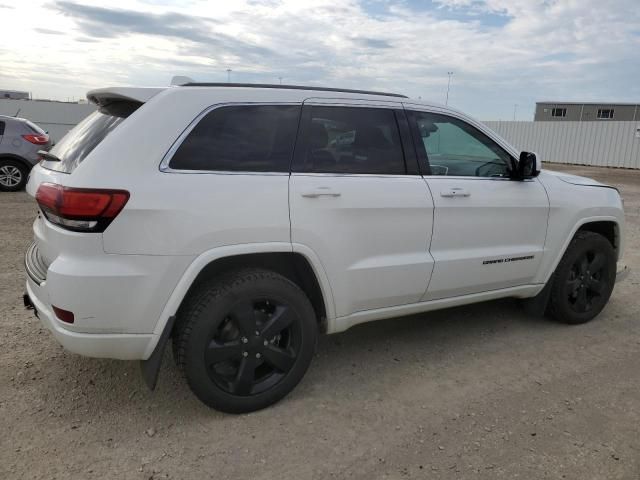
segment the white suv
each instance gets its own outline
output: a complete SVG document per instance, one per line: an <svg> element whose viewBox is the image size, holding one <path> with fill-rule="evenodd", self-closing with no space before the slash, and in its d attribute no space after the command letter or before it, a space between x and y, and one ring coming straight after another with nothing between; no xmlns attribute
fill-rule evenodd
<svg viewBox="0 0 640 480"><path fill-rule="evenodd" d="M619 191L590 179L540 170L535 154L517 151L484 125L453 109L392 94L307 87L223 84L189 84L165 88L110 88L90 91L87 98L100 108L71 131L32 172L27 191L36 198L40 210L34 224L35 242L26 252L27 290L24 300L68 350L89 356L142 360L143 377L153 389L165 344L172 338L175 359L193 392L206 404L229 413L260 409L284 397L300 380L311 362L318 333L338 333L360 323L504 297L523 298L529 309L571 324L589 321L603 309L613 290L622 249L624 217Z"/></svg>

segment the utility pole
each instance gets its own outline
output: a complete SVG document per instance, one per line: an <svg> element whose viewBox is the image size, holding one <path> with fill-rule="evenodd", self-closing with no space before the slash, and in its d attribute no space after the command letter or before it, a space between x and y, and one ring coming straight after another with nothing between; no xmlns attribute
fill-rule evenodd
<svg viewBox="0 0 640 480"><path fill-rule="evenodd" d="M231 75L232 69L228 68L226 69L227 75L227 83L230 83L231 77Z"/></svg>
<svg viewBox="0 0 640 480"><path fill-rule="evenodd" d="M448 105L449 93L450 89L451 79L453 75L453 72L447 72L448 78L447 88L445 105Z"/></svg>
<svg viewBox="0 0 640 480"><path fill-rule="evenodd" d="M283 77L281 76L278 77L279 80L279 84L282 85L282 81Z"/></svg>
<svg viewBox="0 0 640 480"><path fill-rule="evenodd" d="M519 105L515 104L514 103L513 119L514 122L516 119L517 106Z"/></svg>

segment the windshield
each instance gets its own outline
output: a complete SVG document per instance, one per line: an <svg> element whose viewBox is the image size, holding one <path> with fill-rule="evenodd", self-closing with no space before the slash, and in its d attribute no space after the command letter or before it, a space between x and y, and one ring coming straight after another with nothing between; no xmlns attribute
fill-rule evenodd
<svg viewBox="0 0 640 480"><path fill-rule="evenodd" d="M72 173L75 169L102 140L140 106L140 102L122 101L117 101L101 107L82 121L73 129L57 144L51 149L50 153L58 157L61 161L43 161L42 166L48 169L65 173Z"/></svg>

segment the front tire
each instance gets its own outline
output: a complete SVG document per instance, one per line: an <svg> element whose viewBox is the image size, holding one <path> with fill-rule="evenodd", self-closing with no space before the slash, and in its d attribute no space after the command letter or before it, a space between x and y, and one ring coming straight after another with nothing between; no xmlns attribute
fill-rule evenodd
<svg viewBox="0 0 640 480"><path fill-rule="evenodd" d="M575 235L554 274L549 307L550 316L560 322L571 324L579 324L588 322L600 313L610 298L615 283L616 271L616 255L611 243L603 236L595 232L581 231Z"/></svg>
<svg viewBox="0 0 640 480"><path fill-rule="evenodd" d="M0 159L0 191L7 191L14 192L22 190L25 186L27 182L29 171L24 164L18 161L9 159Z"/></svg>
<svg viewBox="0 0 640 480"><path fill-rule="evenodd" d="M188 300L178 318L178 328L174 338L177 362L194 394L208 406L229 413L243 413L262 409L282 399L299 383L311 362L317 339L317 325L314 309L303 291L295 284L277 273L256 269L239 271L205 284Z"/></svg>

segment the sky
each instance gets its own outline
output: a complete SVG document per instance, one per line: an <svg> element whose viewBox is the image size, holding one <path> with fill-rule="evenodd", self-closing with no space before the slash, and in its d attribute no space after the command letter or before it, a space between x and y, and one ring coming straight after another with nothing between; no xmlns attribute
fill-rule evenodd
<svg viewBox="0 0 640 480"><path fill-rule="evenodd" d="M0 89L30 90L34 97L62 100L83 98L88 90L108 86L147 86L168 85L173 75L186 75L198 81L227 82L229 68L232 82L299 84L390 91L441 103L446 101L448 72L452 72L448 104L484 120L532 120L536 100L640 102L640 5L637 0L355 0L109 0L0 0Z"/></svg>

